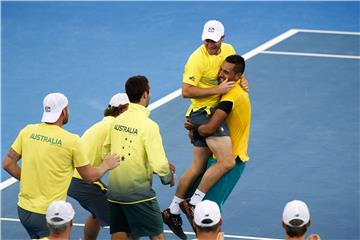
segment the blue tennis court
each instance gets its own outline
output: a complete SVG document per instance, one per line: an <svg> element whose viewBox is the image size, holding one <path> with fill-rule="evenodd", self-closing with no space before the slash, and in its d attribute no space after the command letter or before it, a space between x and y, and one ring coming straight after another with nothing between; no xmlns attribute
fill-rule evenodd
<svg viewBox="0 0 360 240"><path fill-rule="evenodd" d="M280 224L282 211L286 201L299 198L308 204L313 221L308 233L317 232L324 239L359 239L359 111L360 49L359 2L153 2L1 2L2 16L1 145L2 156L6 153L19 130L28 123L39 122L41 115L42 98L49 92L60 91L69 97L71 112L70 122L64 128L79 134L101 118L109 97L124 89L124 83L130 75L141 74L149 77L152 93L151 117L159 123L168 159L176 165L179 177L192 160L192 147L183 128L184 114L190 101L181 98L180 91L183 67L189 55L201 42L200 36L204 22L210 19L219 19L225 24L226 41L234 45L238 53L247 58L246 75L250 84L250 96L252 104L252 121L249 150L250 160L240 180L223 209L223 229L227 239L284 239L284 234ZM28 239L18 219L16 207L19 185L2 170L1 197L1 239ZM72 239L80 239L87 214L76 202L69 198L76 211ZM154 186L161 208L167 208L176 189L162 186L155 176ZM109 239L108 229L103 229L98 239ZM184 230L194 237L190 225L185 221ZM167 239L175 239L175 235L166 230Z"/></svg>

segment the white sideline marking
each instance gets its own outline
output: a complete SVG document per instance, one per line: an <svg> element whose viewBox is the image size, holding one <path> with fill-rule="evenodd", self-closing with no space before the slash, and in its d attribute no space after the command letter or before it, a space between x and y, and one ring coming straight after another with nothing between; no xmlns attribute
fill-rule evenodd
<svg viewBox="0 0 360 240"><path fill-rule="evenodd" d="M356 32L342 31L336 31L320 30L304 29L293 29L296 30L299 32L312 33L316 33L331 34L348 35L360 35L360 32Z"/></svg>
<svg viewBox="0 0 360 240"><path fill-rule="evenodd" d="M242 55L245 60L247 60L261 52L286 39L292 36L298 32L299 30L295 29L291 29L286 32L268 41L256 48ZM181 95L181 87L162 98L149 105L148 108L150 111L155 109ZM11 185L17 181L15 178L15 182L12 178L10 178L0 183L1 189L0 187L0 191Z"/></svg>
<svg viewBox="0 0 360 240"><path fill-rule="evenodd" d="M150 111L155 109L168 102L181 95L181 88L180 88L175 91L158 100L153 103L149 104L148 108Z"/></svg>
<svg viewBox="0 0 360 240"><path fill-rule="evenodd" d="M18 180L13 177L10 178L0 183L0 191L8 187L18 181Z"/></svg>
<svg viewBox="0 0 360 240"><path fill-rule="evenodd" d="M270 238L256 237L247 236L231 235L225 235L226 238L246 239L257 240L283 240L281 239ZM20 222L20 220L15 218L5 218L1 217L0 220L2 221L19 222ZM72 224L75 226L83 227L84 225L85 224L77 223ZM184 232L185 234L194 235L196 234L193 232ZM164 230L165 233L169 233L173 234L173 232L169 230ZM109 226L107 226L103 228L109 228Z"/></svg>
<svg viewBox="0 0 360 240"><path fill-rule="evenodd" d="M298 30L294 29L291 29L286 32L268 41L252 50L242 55L245 60L247 60L273 46L296 34L297 32L298 34Z"/></svg>
<svg viewBox="0 0 360 240"><path fill-rule="evenodd" d="M338 58L355 59L360 59L360 56L345 55L329 54L310 53L298 52L293 52L275 51L264 51L260 53L263 54L269 54L280 55L299 56L304 56L317 57L334 58Z"/></svg>

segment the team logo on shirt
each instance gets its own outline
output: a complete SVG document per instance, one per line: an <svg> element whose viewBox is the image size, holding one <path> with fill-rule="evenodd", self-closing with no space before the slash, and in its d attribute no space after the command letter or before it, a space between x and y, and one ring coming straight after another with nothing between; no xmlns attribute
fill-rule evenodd
<svg viewBox="0 0 360 240"><path fill-rule="evenodd" d="M138 134L138 129L122 125L116 124L114 127L115 130L125 132L136 135Z"/></svg>
<svg viewBox="0 0 360 240"><path fill-rule="evenodd" d="M30 137L32 139L39 141L48 143L53 145L57 145L61 146L62 144L62 140L57 138L50 137L38 134L32 133Z"/></svg>
<svg viewBox="0 0 360 240"><path fill-rule="evenodd" d="M191 76L190 75L189 80L194 81L195 81L196 77L195 79L195 76Z"/></svg>

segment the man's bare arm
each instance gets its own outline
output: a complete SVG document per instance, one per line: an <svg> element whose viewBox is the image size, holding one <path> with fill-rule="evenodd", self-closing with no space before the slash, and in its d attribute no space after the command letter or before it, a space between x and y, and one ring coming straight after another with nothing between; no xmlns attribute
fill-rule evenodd
<svg viewBox="0 0 360 240"><path fill-rule="evenodd" d="M231 89L235 84L235 82L230 82L232 81L225 80L218 85L211 88L201 88L185 83L182 84L182 96L185 98L198 98L205 97L213 95L219 95L224 94L231 90Z"/></svg>
<svg viewBox="0 0 360 240"><path fill-rule="evenodd" d="M200 135L200 136L205 137L210 135L213 134L220 125L226 118L228 114L224 111L220 109L217 109L213 115L210 120L207 124L200 125L197 130Z"/></svg>
<svg viewBox="0 0 360 240"><path fill-rule="evenodd" d="M119 165L120 161L120 156L119 156L115 154L110 154L105 157L105 158L101 165L97 167L94 167L90 165L89 164L81 167L76 168L79 173L84 180L90 183L99 180L107 171L115 168Z"/></svg>
<svg viewBox="0 0 360 240"><path fill-rule="evenodd" d="M11 148L10 148L9 152L4 156L2 164L3 169L5 170L12 176L18 180L20 180L21 174L21 169L18 164L18 162L21 158L21 154L20 156L16 151Z"/></svg>

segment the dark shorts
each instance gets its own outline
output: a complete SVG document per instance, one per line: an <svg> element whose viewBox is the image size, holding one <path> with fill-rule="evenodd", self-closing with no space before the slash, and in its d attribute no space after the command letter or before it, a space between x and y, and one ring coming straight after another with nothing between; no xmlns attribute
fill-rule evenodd
<svg viewBox="0 0 360 240"><path fill-rule="evenodd" d="M134 204L121 204L109 202L110 214L110 233L113 234L119 232L125 232L131 235L136 238L146 236L156 236L163 233L163 223L158 203L156 199L151 200Z"/></svg>
<svg viewBox="0 0 360 240"><path fill-rule="evenodd" d="M211 118L212 115L215 112L216 108L212 108L211 111L211 115L208 115L204 108L202 108L196 111L191 111L189 115L189 120L193 125L197 126L208 123ZM225 122L222 122L218 128L211 136L229 136L230 134L229 130ZM198 147L207 147L206 143L205 138L200 138L202 139L197 139L193 144Z"/></svg>
<svg viewBox="0 0 360 240"><path fill-rule="evenodd" d="M109 211L109 207L106 194L106 190L102 190L98 184L88 183L83 180L73 177L70 185L68 191L68 195L73 198L77 200L82 207L91 213L93 218L97 219L100 222L101 226L109 226L110 222Z"/></svg>
<svg viewBox="0 0 360 240"><path fill-rule="evenodd" d="M49 228L47 227L46 216L45 214L41 214L28 211L18 206L18 214L20 221L26 230L29 235L31 239L38 239L43 238L49 236Z"/></svg>

